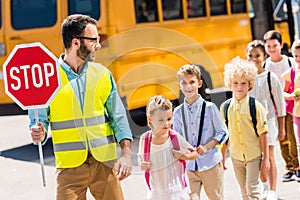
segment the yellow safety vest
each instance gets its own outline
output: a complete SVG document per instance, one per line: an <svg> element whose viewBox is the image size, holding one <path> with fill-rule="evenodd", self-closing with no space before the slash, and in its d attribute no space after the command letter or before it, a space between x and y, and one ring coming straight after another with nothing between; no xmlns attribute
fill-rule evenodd
<svg viewBox="0 0 300 200"><path fill-rule="evenodd" d="M110 76L107 69L100 64L89 62L86 74L86 89L84 99L84 108L82 110L79 102L74 92L66 74L62 68L60 68L60 72L62 87L50 105L50 112L49 116L52 134L53 145L57 168L71 168L79 166L84 163L87 157L89 148L94 158L101 162L113 160L117 158L116 144L112 129L105 114L105 110L104 106L112 88Z"/></svg>

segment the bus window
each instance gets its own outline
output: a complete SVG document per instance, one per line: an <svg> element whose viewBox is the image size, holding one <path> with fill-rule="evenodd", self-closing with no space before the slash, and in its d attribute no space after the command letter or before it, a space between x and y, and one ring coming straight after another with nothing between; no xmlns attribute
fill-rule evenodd
<svg viewBox="0 0 300 200"><path fill-rule="evenodd" d="M57 17L56 4L56 0L39 0L38 4L36 0L11 0L12 25L14 29L18 30L25 29L44 27L49 27L54 25L57 20L56 15Z"/></svg>
<svg viewBox="0 0 300 200"><path fill-rule="evenodd" d="M180 0L162 0L163 16L163 20L181 19L183 19L182 5L182 1Z"/></svg>
<svg viewBox="0 0 300 200"><path fill-rule="evenodd" d="M100 1L98 0L68 0L68 13L69 15L76 14L81 14L88 15L93 18L98 20L100 17Z"/></svg>
<svg viewBox="0 0 300 200"><path fill-rule="evenodd" d="M210 12L211 16L220 15L228 14L227 13L226 0L210 0Z"/></svg>
<svg viewBox="0 0 300 200"><path fill-rule="evenodd" d="M136 22L138 23L149 22L153 22L158 21L157 8L157 2L152 0L135 0L135 6Z"/></svg>
<svg viewBox="0 0 300 200"><path fill-rule="evenodd" d="M231 0L231 12L232 14L241 13L246 13L246 4L245 0Z"/></svg>
<svg viewBox="0 0 300 200"><path fill-rule="evenodd" d="M187 0L187 4L188 16L189 18L198 17L206 16L205 1L206 0Z"/></svg>

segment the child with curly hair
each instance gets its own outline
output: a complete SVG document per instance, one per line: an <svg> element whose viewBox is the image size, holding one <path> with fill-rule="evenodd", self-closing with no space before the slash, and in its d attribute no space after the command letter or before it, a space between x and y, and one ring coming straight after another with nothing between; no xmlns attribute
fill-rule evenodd
<svg viewBox="0 0 300 200"><path fill-rule="evenodd" d="M233 91L233 98L228 100L222 104L220 109L224 119L228 126L229 136L229 141L228 145L233 166L235 175L241 190L242 198L244 200L261 198L259 177L261 169L265 174L270 168L269 160L268 141L268 130L266 117L267 113L261 103L248 95L248 91L253 88L257 74L257 69L253 63L243 60L239 58L235 58L230 62L225 65L224 76L225 85ZM256 124L253 123L250 108L250 104L254 104L256 119ZM227 112L223 111L227 106Z"/></svg>

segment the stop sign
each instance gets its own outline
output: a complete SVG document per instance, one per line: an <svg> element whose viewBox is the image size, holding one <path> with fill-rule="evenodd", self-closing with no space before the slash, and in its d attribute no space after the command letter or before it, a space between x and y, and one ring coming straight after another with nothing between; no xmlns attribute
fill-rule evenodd
<svg viewBox="0 0 300 200"><path fill-rule="evenodd" d="M16 45L15 47L8 57L3 66L5 89L6 94L16 102L22 109L43 108L47 107L60 88L60 82L58 62L57 58L45 47L40 42L35 43Z"/></svg>

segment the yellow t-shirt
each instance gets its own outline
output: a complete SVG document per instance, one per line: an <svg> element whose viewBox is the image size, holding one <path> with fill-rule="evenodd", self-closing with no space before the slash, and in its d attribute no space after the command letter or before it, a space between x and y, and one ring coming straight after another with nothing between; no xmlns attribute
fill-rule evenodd
<svg viewBox="0 0 300 200"><path fill-rule="evenodd" d="M294 88L294 89L299 88L300 88L300 69L297 69L296 67L295 71ZM293 115L297 117L300 117L300 100L296 101L294 103ZM290 74L291 70L289 69L285 71L282 75L283 79L288 82L292 82L290 80Z"/></svg>
<svg viewBox="0 0 300 200"><path fill-rule="evenodd" d="M256 134L253 125L252 120L249 109L249 97L248 94L245 98L238 102L235 98L232 99L228 108L228 122L229 140L230 142L229 149L231 157L237 160L244 161L249 161L256 158L262 154L260 139ZM263 133L268 131L266 115L268 115L264 107L256 99L255 103L256 107L257 129L258 134L260 135ZM221 112L224 120L225 120L224 113L224 103L221 106Z"/></svg>

